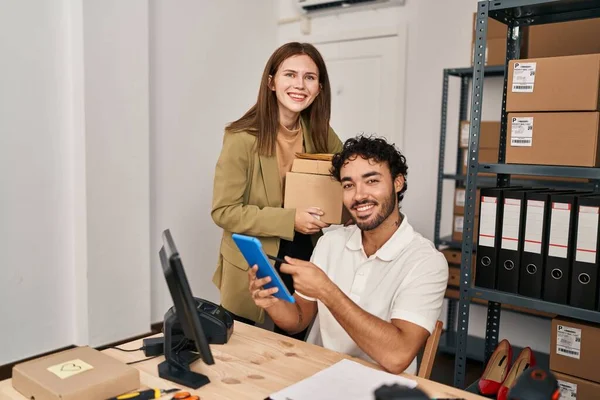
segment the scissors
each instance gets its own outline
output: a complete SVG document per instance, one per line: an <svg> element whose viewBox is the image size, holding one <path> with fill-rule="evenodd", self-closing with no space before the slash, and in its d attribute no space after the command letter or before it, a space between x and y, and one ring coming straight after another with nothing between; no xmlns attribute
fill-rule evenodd
<svg viewBox="0 0 600 400"><path fill-rule="evenodd" d="M188 392L183 391L185 392L178 392L173 395L172 400L201 400L199 396L193 395L192 395Z"/></svg>

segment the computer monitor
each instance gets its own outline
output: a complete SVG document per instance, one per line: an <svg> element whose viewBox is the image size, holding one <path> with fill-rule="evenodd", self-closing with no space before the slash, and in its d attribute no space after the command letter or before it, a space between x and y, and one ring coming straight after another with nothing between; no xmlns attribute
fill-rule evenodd
<svg viewBox="0 0 600 400"><path fill-rule="evenodd" d="M159 252L159 256L164 274L174 305L165 315L164 328L165 341L164 346L165 361L159 365L159 377L193 388L197 388L210 382L207 376L190 371L190 364L201 357L205 364L211 365L215 363L197 311L197 303L193 296L186 276L181 258L169 229L162 233L163 245Z"/></svg>

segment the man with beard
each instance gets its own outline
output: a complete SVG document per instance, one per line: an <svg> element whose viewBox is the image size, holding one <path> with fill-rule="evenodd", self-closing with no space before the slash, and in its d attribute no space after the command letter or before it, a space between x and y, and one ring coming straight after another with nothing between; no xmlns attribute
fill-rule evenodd
<svg viewBox="0 0 600 400"><path fill-rule="evenodd" d="M407 167L405 158L394 146L383 139L359 136L345 142L343 150L333 157L332 175L342 184L344 204L353 217L355 224L328 232L319 239L310 262L285 257L288 264L281 265L281 271L293 277L296 303L282 301L272 296L277 289L262 289L271 278L256 279L256 265L249 270L249 289L256 304L266 310L276 325L290 333L302 331L317 317L309 336L308 341L336 351L376 362L392 373L416 373L416 356L433 329L440 314L448 278L448 265L442 254L436 250L432 243L413 230L406 216L400 212L400 203L407 188L406 181Z"/></svg>

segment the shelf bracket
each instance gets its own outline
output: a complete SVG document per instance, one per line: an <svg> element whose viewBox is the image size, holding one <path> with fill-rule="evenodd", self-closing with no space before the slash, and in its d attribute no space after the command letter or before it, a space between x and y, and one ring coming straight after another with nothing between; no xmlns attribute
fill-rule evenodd
<svg viewBox="0 0 600 400"><path fill-rule="evenodd" d="M486 333L485 340L485 346L484 365L486 365L498 344L499 332L500 327L501 305L499 302L488 302L487 317Z"/></svg>

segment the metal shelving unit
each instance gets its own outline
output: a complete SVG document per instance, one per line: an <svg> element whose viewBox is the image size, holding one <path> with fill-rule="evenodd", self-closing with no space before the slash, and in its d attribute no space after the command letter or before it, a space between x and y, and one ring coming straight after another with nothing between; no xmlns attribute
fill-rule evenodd
<svg viewBox="0 0 600 400"><path fill-rule="evenodd" d="M508 62L512 59L519 59L520 43L520 27L531 25L600 17L600 0L484 0L477 3L475 57L472 75L473 84L471 98L469 155L468 172L466 182L465 218L463 232L460 293L458 311L454 386L464 389L469 319L469 306L473 297L488 301L486 333L484 344L484 362L486 362L498 344L499 328L502 303L560 315L565 315L585 321L600 322L600 312L585 310L494 290L472 287L471 268L474 232L475 191L478 186L478 172L488 172L497 174L496 186L507 186L510 182L510 175L525 175L586 178L593 180L584 186L591 186L596 190L600 190L600 168L586 168L551 166L509 165L505 163L507 74L504 72L504 82L500 141L498 164L478 164L480 118L482 114L483 84L487 69L484 65L488 16L506 24L508 28L507 41L507 50L504 71L508 70Z"/></svg>
<svg viewBox="0 0 600 400"><path fill-rule="evenodd" d="M436 248L445 247L460 249L461 243L453 240L451 236L440 237L440 222L442 213L443 191L443 181L454 181L455 185L462 184L466 181L466 176L462 174L463 151L457 147L456 174L448 174L444 173L447 130L447 107L449 92L449 77L460 78L460 91L459 122L467 119L468 105L468 92L473 73L473 68L450 68L443 70L442 112L440 139L437 190L435 224L434 231L434 241ZM454 354L456 350L456 333L454 329L456 319L457 299L447 298L448 303L446 323L447 328L440 339L439 350L443 352ZM504 66L491 66L486 68L485 75L489 77L501 77L504 73ZM468 354L470 358L482 361L483 353L478 351L481 346L477 345L469 348ZM488 179L489 186L495 185L495 180ZM473 338L472 343L476 343L478 338ZM457 125L456 133L459 127Z"/></svg>

